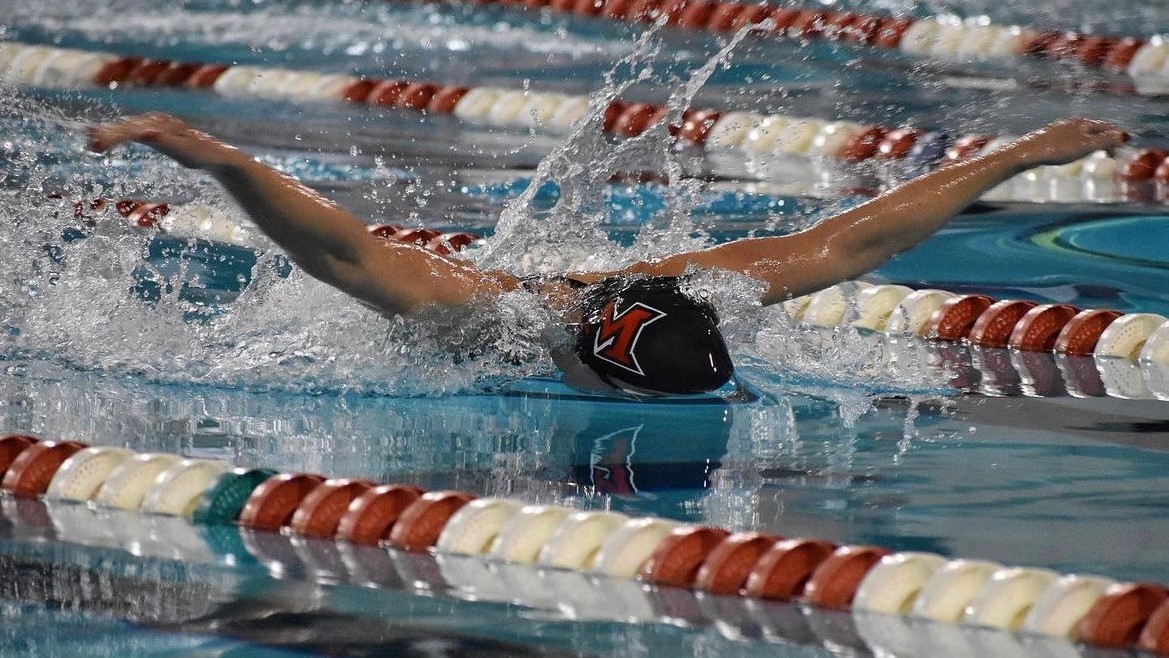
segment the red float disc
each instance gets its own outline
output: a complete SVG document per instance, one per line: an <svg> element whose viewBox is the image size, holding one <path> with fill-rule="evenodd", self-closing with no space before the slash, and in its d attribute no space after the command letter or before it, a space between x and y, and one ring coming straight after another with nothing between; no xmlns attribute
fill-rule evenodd
<svg viewBox="0 0 1169 658"><path fill-rule="evenodd" d="M884 21L877 30L873 42L876 45L884 48L893 49L898 48L901 40L908 29L915 21L915 19L909 18L891 19L884 20Z"/></svg>
<svg viewBox="0 0 1169 658"><path fill-rule="evenodd" d="M877 153L880 144L888 132L886 128L879 126L869 126L848 141L837 154L839 158L852 161L860 161L870 158Z"/></svg>
<svg viewBox="0 0 1169 658"><path fill-rule="evenodd" d="M1169 600L1169 590L1159 584L1129 583L1108 589L1077 625L1077 638L1088 644L1105 647L1124 648L1133 646L1139 639L1142 629L1155 611Z"/></svg>
<svg viewBox="0 0 1169 658"><path fill-rule="evenodd" d="M356 80L345 87L341 94L341 98L347 102L362 103L367 102L372 91L384 81L363 78Z"/></svg>
<svg viewBox="0 0 1169 658"><path fill-rule="evenodd" d="M172 62L168 68L159 75L154 83L161 86L181 86L187 83L190 79L199 69L201 65L197 63L185 62Z"/></svg>
<svg viewBox="0 0 1169 658"><path fill-rule="evenodd" d="M168 60L156 59L144 59L128 74L126 79L127 83L142 86L151 86L155 84L159 78L170 68L172 63Z"/></svg>
<svg viewBox="0 0 1169 658"><path fill-rule="evenodd" d="M730 533L724 529L712 527L684 526L675 529L660 542L652 555L642 566L641 574L644 579L655 584L677 587L690 587L694 582L698 571L707 557Z"/></svg>
<svg viewBox="0 0 1169 658"><path fill-rule="evenodd" d="M277 531L288 523L299 505L310 492L325 481L320 475L300 473L283 473L272 476L254 489L239 516L239 524L256 530Z"/></svg>
<svg viewBox="0 0 1169 658"><path fill-rule="evenodd" d="M339 521L336 534L338 538L355 544L375 546L388 537L392 528L406 508L424 494L420 488L406 485L381 485L367 490L351 502L345 513Z"/></svg>
<svg viewBox="0 0 1169 658"><path fill-rule="evenodd" d="M625 19L631 6L632 0L604 0L604 4L601 10L601 15L607 18L616 19Z"/></svg>
<svg viewBox="0 0 1169 658"><path fill-rule="evenodd" d="M748 10L748 6L738 2L719 2L715 4L707 25L712 30L724 32L732 31L736 21L740 15Z"/></svg>
<svg viewBox="0 0 1169 658"><path fill-rule="evenodd" d="M58 442L46 441L31 444L19 452L5 471L1 488L17 496L34 497L45 493L53 477L66 459L88 446L81 443L70 441Z"/></svg>
<svg viewBox="0 0 1169 658"><path fill-rule="evenodd" d="M763 555L784 538L777 535L767 533L741 532L730 535L717 545L700 567L695 577L695 587L717 594L738 594L743 587L756 564Z"/></svg>
<svg viewBox="0 0 1169 658"><path fill-rule="evenodd" d="M1057 304L1038 305L1029 310L1016 324L1008 340L1009 347L1026 351L1050 351L1053 347L1060 331L1079 311L1075 306Z"/></svg>
<svg viewBox="0 0 1169 658"><path fill-rule="evenodd" d="M1117 44L1117 40L1113 38L1097 36L1088 36L1081 43L1075 52L1075 56L1083 65L1091 67L1098 67L1102 65L1106 56Z"/></svg>
<svg viewBox="0 0 1169 658"><path fill-rule="evenodd" d="M773 10L771 17L774 24L774 32L786 33L788 29L796 19L802 15L802 10L791 8L781 8Z"/></svg>
<svg viewBox="0 0 1169 658"><path fill-rule="evenodd" d="M439 235L438 231L422 228L405 228L391 236L392 240L403 243L421 246L425 245L431 240Z"/></svg>
<svg viewBox="0 0 1169 658"><path fill-rule="evenodd" d="M35 438L23 435L8 435L0 438L0 479L4 474L19 454L33 444L37 442Z"/></svg>
<svg viewBox="0 0 1169 658"><path fill-rule="evenodd" d="M824 33L825 38L836 40L845 40L851 26L855 24L863 18L854 12L838 11L828 12L824 22L825 26Z"/></svg>
<svg viewBox="0 0 1169 658"><path fill-rule="evenodd" d="M452 113L456 108L458 103L469 91L469 87L455 86L443 86L438 92L434 94L427 107L428 111L436 113Z"/></svg>
<svg viewBox="0 0 1169 658"><path fill-rule="evenodd" d="M908 128L890 131L879 143L877 155L882 158L891 159L899 159L905 157L910 151L919 137L924 133L920 130Z"/></svg>
<svg viewBox="0 0 1169 658"><path fill-rule="evenodd" d="M578 0L573 8L573 12L579 15L586 16L594 16L599 15L602 9L603 0Z"/></svg>
<svg viewBox="0 0 1169 658"><path fill-rule="evenodd" d="M655 20L660 13L661 0L633 0L629 5L626 16L626 20L637 22L651 22Z"/></svg>
<svg viewBox="0 0 1169 658"><path fill-rule="evenodd" d="M228 67L223 65L209 65L201 65L188 79L185 83L187 87L204 89L212 87L222 74L226 71Z"/></svg>
<svg viewBox="0 0 1169 658"><path fill-rule="evenodd" d="M825 32L827 16L827 12L806 9L801 10L788 27L788 33L793 36L797 36L804 39L813 39L822 37Z"/></svg>
<svg viewBox="0 0 1169 658"><path fill-rule="evenodd" d="M125 57L108 63L102 67L95 76L94 81L98 86L109 86L113 84L125 82L132 71L143 61L142 58L130 57Z"/></svg>
<svg viewBox="0 0 1169 658"><path fill-rule="evenodd" d="M1068 32L1061 34L1047 43L1044 53L1047 56L1056 59L1070 58L1075 56L1084 39L1082 35Z"/></svg>
<svg viewBox="0 0 1169 658"><path fill-rule="evenodd" d="M1036 34L1026 40L1020 47L1020 54L1038 56L1047 54L1047 50L1051 43L1063 36L1064 32L1054 31L1048 31Z"/></svg>
<svg viewBox="0 0 1169 658"><path fill-rule="evenodd" d="M145 203L136 207L127 217L130 222L141 228L156 228L160 220L170 212L170 208L168 204L162 203Z"/></svg>
<svg viewBox="0 0 1169 658"><path fill-rule="evenodd" d="M1119 311L1094 309L1082 311L1073 317L1061 330L1054 344L1055 351L1074 356L1087 356L1093 353L1100 337L1106 328L1122 315Z"/></svg>
<svg viewBox="0 0 1169 658"><path fill-rule="evenodd" d="M459 509L475 498L472 494L452 491L427 492L406 508L390 531L388 542L390 546L409 551L423 551L434 545L450 517Z"/></svg>
<svg viewBox="0 0 1169 658"><path fill-rule="evenodd" d="M862 16L857 16L857 20L845 27L840 36L841 39L847 42L862 45L867 45L872 44L876 37L879 30L884 23L881 18L873 16Z"/></svg>
<svg viewBox="0 0 1169 658"><path fill-rule="evenodd" d="M1161 164L1165 162L1169 152L1159 149L1142 151L1132 159L1128 161L1118 173L1118 177L1122 180L1131 182L1144 181L1153 179Z"/></svg>
<svg viewBox="0 0 1169 658"><path fill-rule="evenodd" d="M392 224L379 224L368 227L368 229L371 235L388 240L392 240L394 235L404 230L404 228L400 226Z"/></svg>
<svg viewBox="0 0 1169 658"><path fill-rule="evenodd" d="M381 106L394 106L397 102L398 98L410 83L398 80L385 80L375 85L366 98L366 103Z"/></svg>
<svg viewBox="0 0 1169 658"><path fill-rule="evenodd" d="M323 539L333 537L340 521L352 501L367 490L372 488L372 483L362 480L355 480L339 478L328 480L311 490L296 509L289 525L297 533L304 536Z"/></svg>
<svg viewBox="0 0 1169 658"><path fill-rule="evenodd" d="M732 32L737 32L745 26L749 24L757 24L763 22L768 16L770 10L766 6L753 4L746 6L744 10L735 16L730 25L728 30Z"/></svg>
<svg viewBox="0 0 1169 658"><path fill-rule="evenodd" d="M671 25L675 25L679 19L681 14L691 4L701 0L661 0L657 16L665 15L667 24Z"/></svg>
<svg viewBox="0 0 1169 658"><path fill-rule="evenodd" d="M978 317L970 331L968 337L971 343L991 347L1006 347L1010 336L1016 324L1029 310L1038 305L1034 302L1021 300L1002 300L991 305Z"/></svg>
<svg viewBox="0 0 1169 658"><path fill-rule="evenodd" d="M715 4L707 0L692 0L678 16L677 24L681 27L687 29L705 29L711 21L712 16L715 9Z"/></svg>
<svg viewBox="0 0 1169 658"><path fill-rule="evenodd" d="M398 96L394 104L396 106L404 109L419 110L425 109L438 90L440 86L430 83L409 83Z"/></svg>
<svg viewBox="0 0 1169 658"><path fill-rule="evenodd" d="M1160 655L1169 655L1169 601L1160 605L1149 618L1141 632L1137 645L1142 650Z"/></svg>
<svg viewBox="0 0 1169 658"><path fill-rule="evenodd" d="M634 137L642 134L651 125L654 118L658 113L659 107L645 102L631 105L623 111L617 120L613 132L618 135L625 137Z"/></svg>
<svg viewBox="0 0 1169 658"><path fill-rule="evenodd" d="M437 236L432 239L425 245L427 249L446 255L454 251L461 251L465 246L474 242L477 238L471 234L461 233L447 233Z"/></svg>
<svg viewBox="0 0 1169 658"><path fill-rule="evenodd" d="M779 542L773 546L758 559L746 581L746 592L748 596L776 600L788 600L803 594L808 581L818 566L826 560L837 548L836 544L814 539L798 538Z"/></svg>
<svg viewBox="0 0 1169 658"><path fill-rule="evenodd" d="M625 102L617 100L612 100L606 108L604 118L603 131L611 134L614 130L618 120L628 106Z"/></svg>
<svg viewBox="0 0 1169 658"><path fill-rule="evenodd" d="M142 201L130 199L123 199L117 201L114 206L116 211L124 217L128 217L136 210L144 204Z"/></svg>
<svg viewBox="0 0 1169 658"><path fill-rule="evenodd" d="M550 7L557 11L566 12L573 12L577 0L552 0Z"/></svg>
<svg viewBox="0 0 1169 658"><path fill-rule="evenodd" d="M1125 72L1137 52L1145 45L1145 41L1141 39L1131 38L1123 38L1114 44L1109 49L1103 60L1103 66L1108 69L1117 72Z"/></svg>
<svg viewBox="0 0 1169 658"><path fill-rule="evenodd" d="M867 573L881 558L890 553L887 549L869 546L845 546L838 549L815 569L805 588L804 597L814 605L834 610L845 610L849 608L857 589Z"/></svg>
<svg viewBox="0 0 1169 658"><path fill-rule="evenodd" d="M693 143L701 145L705 143L711 129L721 116L721 112L714 110L699 110L690 113L684 120L678 133L681 138Z"/></svg>
<svg viewBox="0 0 1169 658"><path fill-rule="evenodd" d="M928 321L926 332L927 337L940 340L957 341L967 337L978 319L995 301L990 297L983 295L964 295L948 299L937 308Z"/></svg>
<svg viewBox="0 0 1169 658"><path fill-rule="evenodd" d="M946 150L946 159L952 161L960 161L972 156L982 150L992 139L988 136L965 136L956 140L953 145Z"/></svg>

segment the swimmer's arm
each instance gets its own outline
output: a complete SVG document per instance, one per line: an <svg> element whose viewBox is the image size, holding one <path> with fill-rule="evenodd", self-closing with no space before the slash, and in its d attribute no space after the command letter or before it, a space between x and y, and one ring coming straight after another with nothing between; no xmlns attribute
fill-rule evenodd
<svg viewBox="0 0 1169 658"><path fill-rule="evenodd" d="M387 243L369 234L365 225L352 214L288 176L261 163L241 151L190 127L177 118L153 113L93 128L91 149L102 152L122 142L137 141L150 146L189 167L205 170L212 174L245 209L260 229L282 248L307 273L387 313L407 313L427 304L451 306L463 305L482 295L492 296L517 286L514 277L499 272L484 272L470 265L413 245Z"/></svg>
<svg viewBox="0 0 1169 658"><path fill-rule="evenodd" d="M761 300L764 306L812 292L871 271L894 255L916 245L944 226L946 222L986 191L1014 175L1035 166L1066 163L1099 150L1112 150L1128 138L1120 129L1108 123L1081 119L1070 119L1051 124L997 151L933 171L895 188L859 206L822 221L807 230L786 236L738 240L701 251L680 254L657 261L637 263L626 271L666 276L677 275L694 268L718 268L741 272L768 284Z"/></svg>

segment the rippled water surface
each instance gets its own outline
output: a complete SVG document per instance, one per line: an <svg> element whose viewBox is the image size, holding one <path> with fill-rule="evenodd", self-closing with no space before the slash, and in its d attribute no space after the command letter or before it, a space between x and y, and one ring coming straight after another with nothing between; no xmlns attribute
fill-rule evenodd
<svg viewBox="0 0 1169 658"><path fill-rule="evenodd" d="M304 180L371 221L473 231L488 238L468 258L518 273L609 267L737 237L796 231L909 174L904 168L852 169L821 163L727 159L672 147L664 131L617 143L596 132L598 117L571 136L471 126L394 110L238 99L174 90L51 91L0 86L0 429L296 471L398 482L721 526L1165 582L1166 515L1169 376L1134 364L1032 355L793 327L780 310L754 307L750 280L706 278L739 364L740 381L713 396L649 402L587 396L561 386L547 353L561 329L534 297L519 292L480 312L408 320L384 318L295 270L210 180L137 146L99 157L83 151L84 124L146 109L175 112ZM908 632L914 648L896 655L1037 655L1048 649L1007 635L882 626L882 622L582 579L188 524L176 520L3 498L0 515L0 654L53 656L516 655L823 655L871 651L873 640ZM682 107L699 105L923 127L961 133L1019 133L1071 113L1119 120L1143 146L1166 146L1164 99L1127 93L1115 78L1064 62L937 62L842 46L650 31L554 14L450 3L280 2L77 3L0 1L0 38L152 56L593 94L595 110L617 95ZM1161 204L979 204L931 240L880 268L871 280L1169 315ZM944 3L860 0L840 6L930 15L941 12L1051 28L1146 34L1169 27L1169 10L1142 2ZM126 226L115 213L75 217L74 199L146 199L205 205L229 220L233 233L169 238Z"/></svg>

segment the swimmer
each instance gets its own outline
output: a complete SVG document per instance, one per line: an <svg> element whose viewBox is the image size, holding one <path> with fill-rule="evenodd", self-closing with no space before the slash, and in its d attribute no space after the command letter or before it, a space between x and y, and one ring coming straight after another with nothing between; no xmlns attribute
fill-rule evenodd
<svg viewBox="0 0 1169 658"><path fill-rule="evenodd" d="M543 297L562 317L574 336L573 346L554 355L568 385L591 390L618 389L638 394L688 394L712 391L729 382L734 369L711 304L686 295L679 286L686 276L705 270L734 272L762 281L761 305L771 305L860 276L929 237L988 189L1033 166L1065 164L1099 150L1111 151L1128 140L1126 133L1110 123L1085 119L1063 119L1031 133L997 150L934 170L798 233L783 236L742 239L699 250L636 263L612 272L575 272L553 277L521 278L500 270L483 271L466 261L439 254L416 245L385 242L369 233L364 222L301 183L174 117L150 113L90 128L91 149L102 153L124 142L141 142L169 156L185 166L209 172L239 202L255 223L307 273L387 315L409 315L427 307L459 307L486 303L504 293L525 288Z"/></svg>

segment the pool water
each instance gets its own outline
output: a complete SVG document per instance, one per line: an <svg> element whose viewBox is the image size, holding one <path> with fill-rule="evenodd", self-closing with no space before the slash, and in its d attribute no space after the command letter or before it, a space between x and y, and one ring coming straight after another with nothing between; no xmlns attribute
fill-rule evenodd
<svg viewBox="0 0 1169 658"><path fill-rule="evenodd" d="M895 179L908 173L828 171L829 179L788 184L810 173L788 163L753 163L645 148L608 160L602 144L576 136L577 153L556 152L564 138L382 110L237 99L173 90L0 90L1 208L13 230L2 242L0 430L231 461L240 465L396 482L720 526L1158 582L1169 581L1164 544L1169 426L1164 390L1138 372L1099 372L1094 362L793 327L774 315L745 313L729 292L740 378L717 395L641 401L590 396L564 387L548 364L518 367L487 357L453 362L427 341L427 330L384 320L308 280L255 234L240 243L161 236L102 221L90 227L72 217L70 199L105 196L207 203L243 221L209 182L139 148L104 158L80 154L82 122L119 113L159 110L180 114L294 174L369 219L491 234L500 218L523 229L504 237L556 256L556 237L581 233L604 257L632 259L683 243L790 232L863 198L855 180ZM185 523L174 519L6 497L0 500L0 654L49 656L684 655L868 655L882 638L901 655L1049 655L1080 650L1071 644L915 622L904 628L833 613L546 572ZM131 0L96 9L51 0L12 8L0 26L4 39L156 56L590 93L613 67L618 81L647 70L622 96L663 101L722 47L717 39L668 29L641 46L632 28L558 15L455 4L188 1L162 7ZM895 53L747 38L697 93L691 104L1013 134L1072 113L1119 120L1148 146L1164 146L1163 98L1100 92L1081 81L1096 74L1055 62L931 64ZM871 280L1083 306L1169 314L1163 205L1137 201L1105 204L977 204L932 239L876 270ZM1134 2L1103 8L1071 1L1021 10L995 2L961 9L1002 22L1144 34L1169 23L1169 12ZM548 210L573 184L548 185L541 176L581 156L603 174L681 168L685 184L622 182L593 189L589 219L574 225ZM853 8L936 13L944 4L855 2ZM527 327L519 327L510 347L527 349Z"/></svg>

